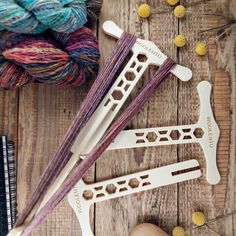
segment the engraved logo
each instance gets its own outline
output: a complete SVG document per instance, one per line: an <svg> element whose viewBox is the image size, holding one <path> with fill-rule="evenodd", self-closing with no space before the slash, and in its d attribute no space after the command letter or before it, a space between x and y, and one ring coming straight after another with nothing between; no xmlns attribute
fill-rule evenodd
<svg viewBox="0 0 236 236"><path fill-rule="evenodd" d="M146 45L138 41L136 43L141 47L150 53L159 58L163 57L162 56L161 54L150 48Z"/></svg>
<svg viewBox="0 0 236 236"><path fill-rule="evenodd" d="M212 148L214 147L213 135L212 126L211 117L208 116L207 119L207 123L208 135L209 143L209 147Z"/></svg>
<svg viewBox="0 0 236 236"><path fill-rule="evenodd" d="M77 187L74 187L73 190L76 203L77 208L79 213L82 213L82 209L79 193L79 191Z"/></svg>

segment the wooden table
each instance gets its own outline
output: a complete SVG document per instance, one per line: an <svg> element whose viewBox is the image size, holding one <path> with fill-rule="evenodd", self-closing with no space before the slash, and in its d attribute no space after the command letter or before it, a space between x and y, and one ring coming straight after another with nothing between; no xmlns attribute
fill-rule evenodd
<svg viewBox="0 0 236 236"><path fill-rule="evenodd" d="M154 42L167 54L182 64L193 70L193 79L187 83L183 83L172 76L162 84L160 88L133 120L128 128L138 128L184 124L190 124L198 120L199 101L196 87L200 80L208 80L213 84L212 101L215 116L221 130L221 135L218 150L218 163L222 179L218 186L210 186L203 176L201 179L165 187L97 204L91 210L91 223L94 227L97 236L128 236L130 231L136 224L144 222L151 222L163 227L168 233L178 224L188 229L188 235L206 236L215 234L207 227L193 229L191 222L191 214L198 209L206 213L208 219L214 219L218 216L235 211L235 140L235 78L230 78L227 73L218 68L216 60L216 45L211 43L208 57L199 58L194 51L195 45L200 39L198 31L218 26L224 23L224 18L213 13L221 13L221 7L225 6L224 1L213 0L187 8L187 14L185 19L179 20L173 16L171 7L167 6L164 0L148 0L152 8L152 17L148 20L141 20L135 12L142 1L136 0L104 0L102 12L96 32L99 38L101 53L101 66L112 51L115 41L104 34L101 27L102 23L108 19L113 20L122 28L138 37L148 39ZM33 84L18 90L8 91L0 90L0 133L8 135L16 144L16 154L18 163L17 174L17 185L18 209L21 210L53 153L70 124L79 108L81 103L89 88L90 83L78 88L62 88L40 84ZM198 144L187 145L144 148L106 152L89 172L85 179L89 183L138 171L194 158L200 161L203 168L205 164L202 151ZM76 218L65 199L48 218L32 235L53 236L80 236L80 228ZM235 231L236 219L232 214L214 223L208 224L224 235L236 235ZM172 41L177 33L185 34L189 41L185 48L177 50ZM139 84L129 100L134 98L137 92L146 81L151 71L147 71L144 79Z"/></svg>

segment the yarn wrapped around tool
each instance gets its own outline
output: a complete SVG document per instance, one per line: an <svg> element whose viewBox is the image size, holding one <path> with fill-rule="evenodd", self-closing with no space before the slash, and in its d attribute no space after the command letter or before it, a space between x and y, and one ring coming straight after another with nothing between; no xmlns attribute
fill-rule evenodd
<svg viewBox="0 0 236 236"><path fill-rule="evenodd" d="M50 29L57 32L71 33L76 31L83 27L87 22L95 21L99 15L102 3L102 0L34 0L5 0L0 2L0 30L6 30L19 33L30 34L39 34L44 32L45 30Z"/></svg>
<svg viewBox="0 0 236 236"><path fill-rule="evenodd" d="M97 38L94 36L92 31L88 28L83 27L82 29L71 34L47 32L49 34L39 35L26 35L5 31L0 32L0 87L8 89L22 86L33 81L38 81L43 83L47 83L67 86L72 85L79 85L87 79L94 78L98 68L99 51Z"/></svg>

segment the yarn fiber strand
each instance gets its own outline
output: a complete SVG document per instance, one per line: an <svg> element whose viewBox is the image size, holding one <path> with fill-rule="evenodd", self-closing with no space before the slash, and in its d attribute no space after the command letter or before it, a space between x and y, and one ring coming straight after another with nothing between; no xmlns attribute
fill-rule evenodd
<svg viewBox="0 0 236 236"><path fill-rule="evenodd" d="M76 139L76 138L81 130L85 125L92 115L101 101L107 90L111 86L114 81L114 77L123 62L129 53L136 40L135 36L124 33L117 43L110 57L106 62L104 66L91 88L81 106L80 109L70 127L63 139L58 149L49 163L42 175L33 193L30 197L25 206L23 210L20 214L18 218L16 223L16 227L22 225L29 215L34 206L40 201L47 190L59 174L70 158L72 154L70 150Z"/></svg>
<svg viewBox="0 0 236 236"><path fill-rule="evenodd" d="M94 78L98 68L99 53L98 42L92 31L89 29L84 27L81 29L71 34L59 33L39 35L35 36L31 35L24 35L5 31L0 33L0 87L8 89L22 86L35 80L44 83L63 85L80 85L84 80Z"/></svg>
<svg viewBox="0 0 236 236"><path fill-rule="evenodd" d="M79 165L75 169L71 175L70 175L52 198L48 202L39 212L33 219L31 223L26 227L21 236L27 236L36 227L45 220L47 215L52 212L54 208L58 205L69 192L73 187L83 176L86 172L96 161L99 157L107 148L119 133L119 132L125 128L128 123L145 103L146 103L155 90L166 77L170 72L170 70L177 64L171 59L168 57L164 63L150 80L147 85L143 88L138 96L131 103L128 107L121 115L111 126L105 133L101 140L98 143Z"/></svg>
<svg viewBox="0 0 236 236"><path fill-rule="evenodd" d="M57 32L71 33L76 31L84 26L87 21L87 13L90 20L94 20L99 16L100 10L102 2L97 0L94 4L92 0L87 1L83 0L2 0L0 3L0 30L8 30L14 32L28 34L36 34L43 33L45 30L50 29ZM87 10L87 4L88 6L88 13Z"/></svg>
<svg viewBox="0 0 236 236"><path fill-rule="evenodd" d="M100 14L101 8L103 1L104 0L86 0L87 13L88 23L90 24L97 20L97 19Z"/></svg>

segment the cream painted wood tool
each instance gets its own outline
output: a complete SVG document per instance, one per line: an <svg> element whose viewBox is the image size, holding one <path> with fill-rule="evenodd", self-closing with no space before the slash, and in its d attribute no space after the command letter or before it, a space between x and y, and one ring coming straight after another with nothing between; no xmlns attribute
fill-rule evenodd
<svg viewBox="0 0 236 236"><path fill-rule="evenodd" d="M201 176L200 166L197 160L190 160L181 162L149 170L143 171L128 175L92 184L85 184L84 181L79 181L75 187L71 191L68 195L68 200L71 206L74 210L76 214L81 227L82 233L83 236L92 236L94 235L90 225L89 209L92 204L107 200L116 198L151 189L193 179L195 179Z"/></svg>
<svg viewBox="0 0 236 236"><path fill-rule="evenodd" d="M217 145L219 139L220 131L214 117L211 107L210 97L211 91L211 85L208 81L203 81L198 84L198 92L200 100L200 114L198 122L196 124L175 126L165 127L151 128L128 130L124 130L118 135L114 141L109 147L110 150L115 149L133 148L140 147L160 146L165 145L183 144L192 143L199 143L203 150L206 162L206 178L209 183L213 185L218 183L220 180L220 175L218 170L216 161Z"/></svg>
<svg viewBox="0 0 236 236"><path fill-rule="evenodd" d="M78 136L71 150L73 154L71 158L63 170L48 191L41 203L36 213L43 207L58 189L64 181L79 159L84 157L84 154L89 153L100 139L112 122L127 99L133 89L149 65L154 65L161 66L167 58L153 42L144 40L138 38L132 49L133 54L128 62L96 110L91 118ZM182 81L187 81L191 79L192 75L192 71L188 68L178 65L177 65L170 71ZM111 36L118 38L122 35L123 31L112 21L106 21L103 25L104 32Z"/></svg>
<svg viewBox="0 0 236 236"><path fill-rule="evenodd" d="M158 66L162 65L167 58L153 42L141 39L138 38L132 49L133 54L121 73L117 78L115 82L106 95L87 124L78 136L76 141L72 148L72 152L82 157L86 154L90 152L94 145L98 142L117 114L125 102L135 86L146 70L150 65L154 65ZM192 71L188 68L178 65L177 65L170 71L182 81L187 81L191 79L192 75ZM106 21L103 25L104 32L113 37L120 38L123 32L113 21Z"/></svg>

